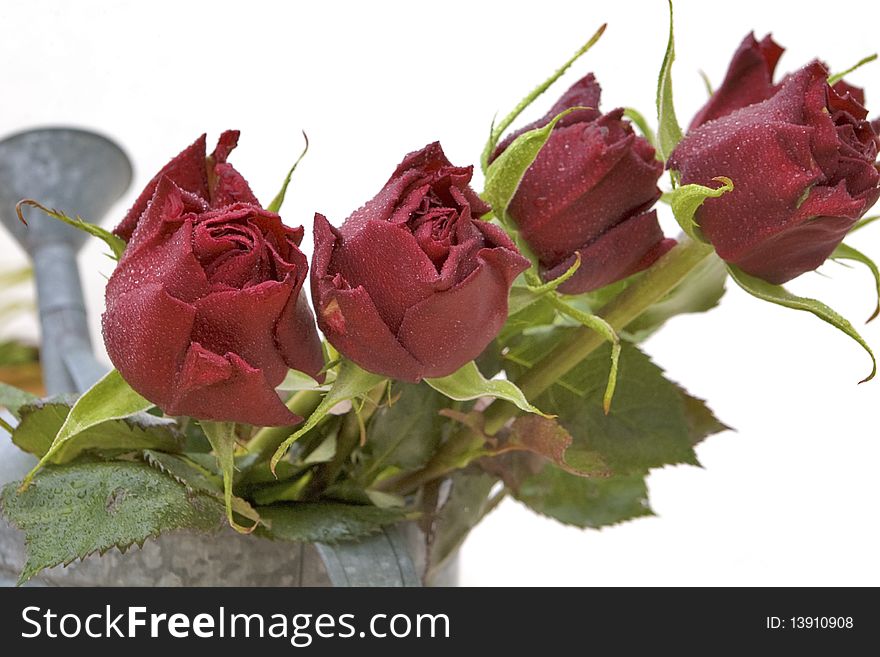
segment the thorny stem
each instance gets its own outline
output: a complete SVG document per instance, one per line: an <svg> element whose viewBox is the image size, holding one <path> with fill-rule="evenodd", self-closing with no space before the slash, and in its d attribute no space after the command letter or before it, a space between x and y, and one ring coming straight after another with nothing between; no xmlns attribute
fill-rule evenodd
<svg viewBox="0 0 880 657"><path fill-rule="evenodd" d="M681 242L621 293L596 313L604 319L616 330L622 330L643 312L670 292L696 267L713 253L712 247L683 237ZM576 366L605 342L605 338L591 329L581 326L533 367L523 374L516 382L529 400L533 401L556 381ZM423 469L381 482L377 488L403 494L411 493L427 482L443 476L460 465L461 457L473 448L474 443L484 438L471 428L462 426L437 452ZM484 433L490 435L494 434L519 412L513 405L496 399L484 412Z"/></svg>

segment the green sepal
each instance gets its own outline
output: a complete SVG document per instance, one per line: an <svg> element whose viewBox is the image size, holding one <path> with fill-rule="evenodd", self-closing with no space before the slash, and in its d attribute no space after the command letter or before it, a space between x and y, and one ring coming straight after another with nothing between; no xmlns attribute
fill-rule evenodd
<svg viewBox="0 0 880 657"><path fill-rule="evenodd" d="M722 184L719 188L713 188L697 184L690 184L677 187L664 195L664 201L668 202L677 221L684 232L693 240L707 243L695 219L696 212L707 198L717 198L728 192L733 190L734 186L732 179L723 176L719 176L712 179Z"/></svg>
<svg viewBox="0 0 880 657"><path fill-rule="evenodd" d="M789 292L781 286L775 285L745 273L737 267L728 263L728 270L733 280L744 290L756 298L790 308L809 312L838 329L857 342L870 356L872 363L872 371L861 383L871 380L876 375L876 359L871 349L862 337L854 328L851 323L825 304L817 300L797 296Z"/></svg>
<svg viewBox="0 0 880 657"><path fill-rule="evenodd" d="M343 401L347 401L364 394L386 380L386 377L363 370L353 362L344 358L339 366L338 373L332 386L316 409L311 414L303 425L299 428L279 446L270 461L270 468L274 472L276 466L293 443L319 423L329 412L332 408Z"/></svg>
<svg viewBox="0 0 880 657"><path fill-rule="evenodd" d="M662 161L667 161L674 148L682 138L683 134L675 112L673 97L671 69L675 58L674 41L673 10L672 0L669 0L669 39L659 75L656 99L658 122L657 149Z"/></svg>
<svg viewBox="0 0 880 657"><path fill-rule="evenodd" d="M538 86L529 94L506 116L497 124L493 123L490 132L490 136L483 150L481 157L481 169L486 174L489 167L489 160L499 141L507 129L525 109L567 71L572 64L595 45L606 29L607 24L603 24L594 34L565 64L546 80Z"/></svg>
<svg viewBox="0 0 880 657"><path fill-rule="evenodd" d="M507 228L511 227L507 215L507 209L517 190L525 174L550 136L557 123L568 114L585 109L581 107L573 107L565 110L556 116L546 125L521 134L487 168L483 198L492 206L495 217Z"/></svg>
<svg viewBox="0 0 880 657"><path fill-rule="evenodd" d="M874 277L877 294L877 303L873 312L867 321L870 322L880 315L880 271L871 258L852 247L842 243L832 253L830 258L834 260L849 260L858 262L866 266L870 271Z"/></svg>
<svg viewBox="0 0 880 657"><path fill-rule="evenodd" d="M487 380L479 370L474 362L470 361L454 373L444 377L423 379L426 383L439 392L456 401L465 401L472 400L482 397L491 397L504 400L513 404L521 410L540 415L546 415L537 408L529 403L522 391L511 381L500 379Z"/></svg>
<svg viewBox="0 0 880 657"><path fill-rule="evenodd" d="M841 72L836 74L830 75L828 79L828 84L832 86L843 79L847 75L848 75L864 65L865 65L878 59L878 54L874 53L859 60L856 64Z"/></svg>
<svg viewBox="0 0 880 657"><path fill-rule="evenodd" d="M220 422L200 421L203 430L213 449L222 473L225 509L228 523L235 531L245 534L252 533L259 523L259 518L254 520L254 524L249 527L245 527L237 523L234 519L233 492L234 474L234 454L236 441L235 422Z"/></svg>
<svg viewBox="0 0 880 657"><path fill-rule="evenodd" d="M309 142L307 134L303 131L303 135L305 143L303 150L290 169L287 174L279 191L270 203L266 208L269 212L278 213L283 205L287 190L295 170L307 153L309 148Z"/></svg>
<svg viewBox="0 0 880 657"><path fill-rule="evenodd" d="M637 126L645 139L656 149L657 147L657 137L655 132L651 127L646 118L642 113L633 108L627 107L624 111L624 116Z"/></svg>
<svg viewBox="0 0 880 657"><path fill-rule="evenodd" d="M22 206L25 205L39 209L47 215L104 241L111 250L113 259L119 261L127 245L125 240L104 229L77 216L73 218L58 210L49 208L32 199L24 199L15 206L19 218L23 223L27 224L22 212Z"/></svg>

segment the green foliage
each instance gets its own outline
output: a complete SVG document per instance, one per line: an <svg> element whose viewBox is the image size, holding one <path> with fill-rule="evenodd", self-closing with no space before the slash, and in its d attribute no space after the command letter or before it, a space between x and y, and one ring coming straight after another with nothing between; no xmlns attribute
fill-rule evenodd
<svg viewBox="0 0 880 657"><path fill-rule="evenodd" d="M657 148L659 155L664 162L668 159L675 147L682 138L683 134L675 112L672 85L672 65L675 59L673 13L673 1L669 0L669 9L670 15L668 44L659 75L656 102L658 119Z"/></svg>
<svg viewBox="0 0 880 657"><path fill-rule="evenodd" d="M841 243L835 249L830 258L837 261L844 260L859 262L868 268L874 278L877 296L877 303L873 312L867 321L869 322L875 319L880 313L880 271L877 266L870 257L852 247L845 244Z"/></svg>
<svg viewBox="0 0 880 657"><path fill-rule="evenodd" d="M23 405L35 402L38 398L32 394L0 381L0 407L4 407L8 409L10 413L20 420L20 409Z"/></svg>
<svg viewBox="0 0 880 657"><path fill-rule="evenodd" d="M245 527L237 523L234 518L233 490L234 470L234 452L236 441L235 424L228 422L215 422L201 421L200 423L212 447L222 474L224 497L224 501L228 523L237 532L246 534L254 531L260 519L255 517L253 524L249 527Z"/></svg>
<svg viewBox="0 0 880 657"><path fill-rule="evenodd" d="M21 221L26 224L22 211L22 206L30 206L40 210L49 216L100 239L104 241L110 249L113 257L117 261L121 258L127 243L121 238L95 224L86 221L78 216L73 218L58 210L49 208L32 199L24 199L17 204L16 210Z"/></svg>
<svg viewBox="0 0 880 657"><path fill-rule="evenodd" d="M404 520L409 515L401 509L360 506L331 502L317 502L264 506L257 508L266 525L258 528L258 534L271 538L287 541L333 543L352 540L377 533L384 526Z"/></svg>
<svg viewBox="0 0 880 657"><path fill-rule="evenodd" d="M713 255L694 269L679 285L660 301L646 309L636 320L628 324L624 332L629 339L639 343L655 331L669 319L682 314L705 312L717 306L725 291L725 285L727 278L727 271L724 261Z"/></svg>
<svg viewBox="0 0 880 657"><path fill-rule="evenodd" d="M148 410L153 404L138 394L127 384L118 371L114 369L109 372L97 382L76 401L54 438L50 446L37 465L23 480L22 487L26 488L38 470L46 464L52 461L68 441L85 431L109 420L120 419Z"/></svg>
<svg viewBox="0 0 880 657"><path fill-rule="evenodd" d="M631 519L652 514L648 501L648 492L643 476L639 474L619 475L604 479L577 477L547 463L538 473L526 478L513 494L515 498L539 514L550 517L564 524L585 528L598 528L619 523Z"/></svg>
<svg viewBox="0 0 880 657"><path fill-rule="evenodd" d="M425 579L430 581L431 577L452 557L470 532L484 516L489 507L491 491L498 482L497 478L486 473L469 469L453 473L450 478L451 489L446 501L434 517L427 532L428 546L428 571Z"/></svg>
<svg viewBox="0 0 880 657"><path fill-rule="evenodd" d="M442 437L445 423L439 414L440 410L449 406L447 397L425 384L410 384L395 381L391 389L391 402L380 407L373 416L368 427L368 439L363 451L364 469L359 478L368 484L387 467L409 470L415 470L425 465L436 449Z"/></svg>
<svg viewBox="0 0 880 657"><path fill-rule="evenodd" d="M482 397L491 397L508 401L521 410L532 413L543 414L539 409L529 403L522 392L516 385L509 381L498 379L487 380L480 372L475 363L471 361L454 373L445 377L425 379L426 383L451 399L459 401L473 400Z"/></svg>
<svg viewBox="0 0 880 657"><path fill-rule="evenodd" d="M271 458L270 467L274 471L278 463L293 443L323 420L332 408L341 402L351 400L366 393L384 381L385 377L365 371L349 360L343 359L340 364L336 378L331 388L324 397L319 405L302 426L297 429L290 437L283 441Z"/></svg>
<svg viewBox="0 0 880 657"><path fill-rule="evenodd" d="M539 97L557 80L565 73L572 64L595 45L606 29L607 25L603 24L583 46L551 76L539 85L529 94L506 116L496 125L490 129L490 136L483 150L481 157L481 166L484 174L489 166L489 160L503 134L523 111L535 100Z"/></svg>
<svg viewBox="0 0 880 657"><path fill-rule="evenodd" d="M305 144L303 150L288 172L279 191L267 207L266 209L271 212L278 213L283 205L289 184L297 167L308 152L309 146L309 141L305 131L303 133Z"/></svg>
<svg viewBox="0 0 880 657"><path fill-rule="evenodd" d="M31 401L18 408L21 420L12 435L12 440L21 449L49 462L58 464L70 461L86 451L93 450L112 452L138 451L144 449L154 449L169 452L179 452L183 445L183 436L173 420L161 418L145 413L139 413L123 418L107 420L84 428L52 450L53 442L72 411L75 400L73 396L61 396Z"/></svg>
<svg viewBox="0 0 880 657"><path fill-rule="evenodd" d="M143 463L129 462L94 462L47 467L36 475L31 486L22 492L17 492L17 484L9 484L3 490L0 499L5 516L25 533L27 560L19 582L25 582L43 569L71 562L94 553L103 553L114 547L124 550L162 532L183 529L211 532L220 528L224 508L211 496L193 493L171 478Z"/></svg>

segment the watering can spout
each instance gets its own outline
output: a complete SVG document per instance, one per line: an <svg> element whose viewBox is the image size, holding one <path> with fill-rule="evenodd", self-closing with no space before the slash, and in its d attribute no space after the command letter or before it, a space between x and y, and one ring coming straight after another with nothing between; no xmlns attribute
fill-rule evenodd
<svg viewBox="0 0 880 657"><path fill-rule="evenodd" d="M88 331L87 317L75 255L86 239L86 234L32 208L24 208L27 226L20 221L16 211L17 202L29 197L48 207L97 223L127 190L132 178L132 169L129 159L119 146L107 138L93 132L70 128L46 128L21 132L0 141L0 220L27 252L33 261L41 328L41 361L45 386L49 394L84 391L102 375L105 369L94 358Z"/></svg>

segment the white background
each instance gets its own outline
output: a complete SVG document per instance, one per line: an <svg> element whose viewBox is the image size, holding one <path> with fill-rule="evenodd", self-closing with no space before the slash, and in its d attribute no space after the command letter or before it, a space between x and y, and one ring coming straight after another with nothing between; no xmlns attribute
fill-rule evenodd
<svg viewBox="0 0 880 657"><path fill-rule="evenodd" d="M358 2L63 2L3 0L0 6L0 135L43 124L70 124L98 129L124 144L136 164L136 182L105 222L114 225L155 170L205 130L212 141L223 128L239 128L243 137L232 161L266 203L301 147L300 129L307 130L313 147L291 185L283 215L287 223L311 226L313 212L321 211L337 224L379 189L404 154L438 138L455 164L476 162L494 112L504 112L576 50L602 21L611 24L604 37L528 116L542 115L553 98L587 71L595 72L604 89L603 109L629 104L652 116L657 71L665 48L667 17L664 1L626 2ZM860 347L811 316L760 303L731 289L718 310L673 320L645 346L671 377L708 400L722 419L739 430L713 437L697 449L704 467L670 467L648 478L655 516L597 532L566 528L507 501L473 533L462 553L463 584L630 585L878 585L878 412L880 381L858 386L869 365ZM706 96L696 71L703 69L719 84L733 50L748 30L769 31L788 49L779 70L792 70L818 55L840 71L877 48L875 2L847 1L844 13L825 2L774 3L742 0L719 4L677 1L676 100L684 125ZM807 274L790 287L825 299L860 326L873 307L871 279L866 271L826 265L823 276ZM111 269L99 243L91 242L81 259L97 345L104 279ZM868 88L868 101L880 100L880 63L848 78ZM852 237L852 245L880 258L880 225ZM24 255L6 235L0 235L0 269L24 263ZM0 330L37 339L35 322L21 321ZM865 337L880 349L880 322L863 328Z"/></svg>

